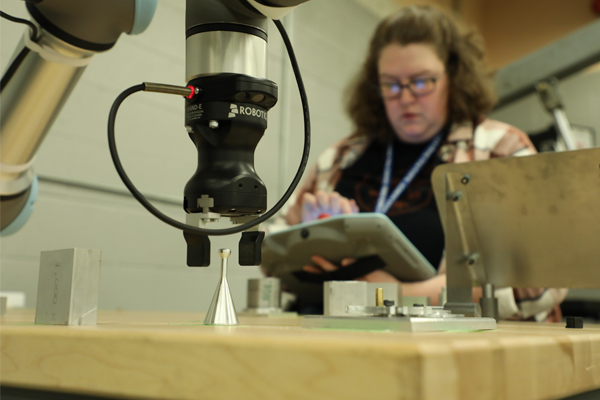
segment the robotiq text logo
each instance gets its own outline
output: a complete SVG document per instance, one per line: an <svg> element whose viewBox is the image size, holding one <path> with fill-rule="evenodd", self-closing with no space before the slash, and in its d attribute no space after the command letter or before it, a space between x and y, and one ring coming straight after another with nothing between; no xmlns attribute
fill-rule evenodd
<svg viewBox="0 0 600 400"><path fill-rule="evenodd" d="M244 115L258 117L262 118L267 120L267 113L268 112L251 107L238 106L238 105L232 103L230 106L230 111L228 115L229 118L233 118L237 115Z"/></svg>

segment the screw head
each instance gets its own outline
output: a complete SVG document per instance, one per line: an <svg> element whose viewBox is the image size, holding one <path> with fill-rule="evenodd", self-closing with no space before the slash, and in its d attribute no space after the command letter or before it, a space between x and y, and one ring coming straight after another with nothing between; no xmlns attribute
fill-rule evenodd
<svg viewBox="0 0 600 400"><path fill-rule="evenodd" d="M219 124L218 121L214 120L210 120L208 125L211 129L215 129L219 128Z"/></svg>
<svg viewBox="0 0 600 400"><path fill-rule="evenodd" d="M466 185L467 184L469 183L471 178L470 175L466 174L461 178L461 183Z"/></svg>
<svg viewBox="0 0 600 400"><path fill-rule="evenodd" d="M458 191L454 192L449 192L446 197L449 200L456 202L462 199L462 192Z"/></svg>
<svg viewBox="0 0 600 400"><path fill-rule="evenodd" d="M474 265L477 261L479 257L479 255L475 253L475 254L470 255L467 261L468 265Z"/></svg>

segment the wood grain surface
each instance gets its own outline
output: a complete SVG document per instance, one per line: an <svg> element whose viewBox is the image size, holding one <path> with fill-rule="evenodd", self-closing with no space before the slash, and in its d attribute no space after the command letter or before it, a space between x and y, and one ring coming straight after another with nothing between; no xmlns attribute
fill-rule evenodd
<svg viewBox="0 0 600 400"><path fill-rule="evenodd" d="M422 400L553 399L600 388L600 326L587 326L582 329L566 329L563 324L499 323L497 331L477 332L410 333L305 330L300 327L301 318L242 317L238 327L202 326L203 314L100 311L97 326L77 327L33 325L34 312L9 310L1 321L1 383L8 386L124 398L165 399L390 399Z"/></svg>

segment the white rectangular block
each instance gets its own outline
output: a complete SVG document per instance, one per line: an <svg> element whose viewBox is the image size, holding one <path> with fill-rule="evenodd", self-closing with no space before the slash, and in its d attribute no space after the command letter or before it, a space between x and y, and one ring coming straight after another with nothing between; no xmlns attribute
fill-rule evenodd
<svg viewBox="0 0 600 400"><path fill-rule="evenodd" d="M26 302L26 296L24 292L8 291L0 291L0 297L6 297L6 305L7 309L25 308Z"/></svg>
<svg viewBox="0 0 600 400"><path fill-rule="evenodd" d="M35 323L40 324L69 325L96 325L101 259L101 250L73 248L63 250L45 251L41 253Z"/></svg>

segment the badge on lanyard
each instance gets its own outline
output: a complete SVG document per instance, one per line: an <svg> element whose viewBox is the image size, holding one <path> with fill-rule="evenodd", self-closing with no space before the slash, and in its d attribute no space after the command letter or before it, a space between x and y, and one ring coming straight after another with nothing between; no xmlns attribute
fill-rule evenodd
<svg viewBox="0 0 600 400"><path fill-rule="evenodd" d="M388 196L391 181L394 153L394 147L393 142L389 142L387 149L382 182L378 198L376 205L375 212L386 214L393 205L421 170L436 150L441 142L442 138L442 131L429 143L428 146L413 165L407 173L394 189L392 193Z"/></svg>

